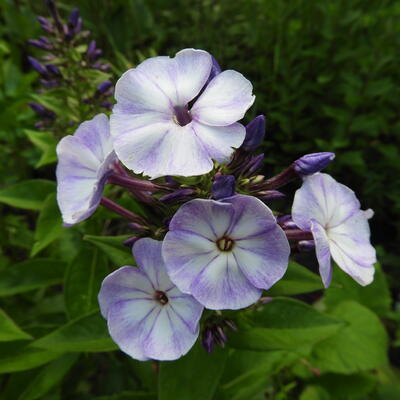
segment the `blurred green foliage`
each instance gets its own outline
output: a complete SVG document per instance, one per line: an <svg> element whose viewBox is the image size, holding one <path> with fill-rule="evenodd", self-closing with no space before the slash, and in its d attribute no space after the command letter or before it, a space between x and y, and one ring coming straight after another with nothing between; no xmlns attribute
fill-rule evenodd
<svg viewBox="0 0 400 400"><path fill-rule="evenodd" d="M275 173L306 152L333 151L337 156L329 171L339 180L355 190L364 208L374 208L376 215L371 221L373 243L378 245L380 266L373 284L363 289L336 268L332 288L322 293L319 277L293 262L285 278L270 291L272 296L296 296L296 300L283 297L267 306L244 313L238 322L241 329L230 337L230 349L209 355L196 346L189 355L174 363L139 363L116 351L97 308L96 295L103 276L131 258L127 249L120 245L123 233L118 226L103 226L108 213L101 209L93 220L70 229L62 228L54 197L54 137L74 131L50 132L37 131L32 127L37 120L26 102L39 99L36 73L29 68L26 56L40 54L26 43L41 33L35 15L49 15L41 1L0 0L0 176L1 251L0 267L0 400L118 399L201 400L292 400L391 400L400 398L399 256L400 166L400 72L397 61L400 48L400 0L325 0L175 0L78 0L58 2L61 13L67 13L74 7L80 8L85 28L90 30L112 66L113 79L148 56L173 53L184 47L202 48L212 53L223 67L239 70L252 81L257 98L248 118L263 112L269 120L263 151L266 155L265 174ZM61 97L57 112L65 120Z"/></svg>

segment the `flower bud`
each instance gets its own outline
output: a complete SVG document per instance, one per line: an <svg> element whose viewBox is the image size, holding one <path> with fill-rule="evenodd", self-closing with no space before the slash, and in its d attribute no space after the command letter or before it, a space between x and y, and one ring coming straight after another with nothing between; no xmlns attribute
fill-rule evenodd
<svg viewBox="0 0 400 400"><path fill-rule="evenodd" d="M235 192L235 177L232 175L225 175L219 174L214 177L214 181L212 185L212 197L217 200L224 198L233 196Z"/></svg>
<svg viewBox="0 0 400 400"><path fill-rule="evenodd" d="M113 86L112 82L108 80L99 84L97 88L97 94L102 94L104 93Z"/></svg>
<svg viewBox="0 0 400 400"><path fill-rule="evenodd" d="M61 77L61 74L59 68L53 64L46 64L46 68L48 72L52 75L56 76L57 77Z"/></svg>
<svg viewBox="0 0 400 400"><path fill-rule="evenodd" d="M264 158L264 154L260 154L256 156L251 158L247 163L242 166L241 171L241 175L245 177L248 177L255 173L263 164Z"/></svg>
<svg viewBox="0 0 400 400"><path fill-rule="evenodd" d="M264 190L257 193L256 192L256 197L263 201L268 201L285 198L287 196L283 193L276 190Z"/></svg>
<svg viewBox="0 0 400 400"><path fill-rule="evenodd" d="M320 171L326 167L335 157L335 154L330 152L321 152L319 153L314 153L305 155L294 162L294 171L302 177L304 176L311 175Z"/></svg>
<svg viewBox="0 0 400 400"><path fill-rule="evenodd" d="M196 190L188 188L183 188L185 189L179 189L173 192L163 196L159 199L163 204L169 205L190 200L192 197L196 192Z"/></svg>
<svg viewBox="0 0 400 400"><path fill-rule="evenodd" d="M33 57L29 56L28 55L28 60L32 67L40 74L44 76L46 76L48 75L47 70L38 60Z"/></svg>
<svg viewBox="0 0 400 400"><path fill-rule="evenodd" d="M253 119L246 127L246 136L244 141L241 147L247 151L252 151L256 149L263 141L265 134L266 124L266 120L264 115L259 115Z"/></svg>

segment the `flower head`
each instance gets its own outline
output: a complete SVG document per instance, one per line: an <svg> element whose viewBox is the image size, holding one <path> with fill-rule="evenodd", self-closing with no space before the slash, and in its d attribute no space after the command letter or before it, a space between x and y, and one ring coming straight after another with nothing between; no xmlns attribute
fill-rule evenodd
<svg viewBox="0 0 400 400"><path fill-rule="evenodd" d="M318 173L305 178L302 187L296 192L292 209L293 222L301 229L312 232L314 238L317 258L319 263L320 273L325 287L329 286L332 275L331 256L341 269L362 285L366 285L372 282L374 273L374 264L376 260L375 250L370 243L370 231L368 221L368 215L360 209L360 204L353 191L344 185L337 182L328 174Z"/></svg>
<svg viewBox="0 0 400 400"><path fill-rule="evenodd" d="M137 240L133 247L133 253L139 268L125 266L115 271L104 279L99 295L99 302L102 315L107 319L109 331L112 338L125 353L138 360L154 359L163 360L174 360L187 353L195 342L199 334L199 321L203 308L192 296L185 294L178 290L168 277L161 254L161 242L148 238Z"/></svg>
<svg viewBox="0 0 400 400"><path fill-rule="evenodd" d="M94 213L100 202L105 182L116 159L109 131L109 122L107 116L103 114L99 114L91 120L82 123L73 136L67 136L62 139L57 146L58 163L56 172L57 178L57 199L64 223L69 225L77 223L87 218Z"/></svg>
<svg viewBox="0 0 400 400"><path fill-rule="evenodd" d="M115 150L119 158L125 166L137 173L143 173L153 178L168 175L192 176L207 173L213 168L212 158L221 163L228 163L234 149L241 145L246 135L244 126L238 123L254 100L251 83L238 72L231 70L216 73L211 54L201 50L186 49L177 53L174 58L164 57L154 57L146 60L136 67L125 72L116 84L115 97L117 101L111 116L111 133L113 137ZM212 80L208 82L210 75L216 74Z"/></svg>
<svg viewBox="0 0 400 400"><path fill-rule="evenodd" d="M179 209L170 222L169 229L163 243L163 255L170 278L182 292L191 294L204 306L211 309L238 309L246 307L258 300L263 289L268 289L283 276L287 268L290 249L284 232L278 225L270 209L258 199L250 196L238 195L220 201L196 199L185 204Z"/></svg>

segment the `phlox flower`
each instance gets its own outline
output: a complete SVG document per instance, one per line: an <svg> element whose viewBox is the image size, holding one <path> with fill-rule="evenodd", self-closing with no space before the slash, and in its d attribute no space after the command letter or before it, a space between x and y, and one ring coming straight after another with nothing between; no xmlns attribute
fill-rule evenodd
<svg viewBox="0 0 400 400"><path fill-rule="evenodd" d="M255 197L243 195L236 195L221 201L195 199L185 204L176 212L169 225L169 231L164 239L162 252L170 278L182 292L190 294L208 309L238 309L246 307L257 301L261 295L263 289L268 289L283 276L287 268L290 248L284 232L278 225L270 209L262 202Z"/></svg>
<svg viewBox="0 0 400 400"><path fill-rule="evenodd" d="M368 213L360 209L360 203L351 189L333 179L329 174L318 173L304 178L303 186L296 192L292 209L292 215L294 223L303 230L311 231L314 238L320 273L325 287L329 286L332 276L331 256L340 268L362 285L366 285L372 282L374 274L374 264L376 260L375 250L370 243L370 231L368 221Z"/></svg>
<svg viewBox="0 0 400 400"><path fill-rule="evenodd" d="M187 353L195 342L199 334L199 321L203 308L192 296L182 293L169 279L161 254L161 242L148 238L144 238L137 241L133 247L133 254L139 268L127 266L121 268L112 273L104 279L98 298L102 315L106 318L110 334L121 350L137 360L155 359L160 360L174 360Z"/></svg>
<svg viewBox="0 0 400 400"><path fill-rule="evenodd" d="M234 150L242 144L246 134L244 126L237 122L254 102L251 83L240 73L232 70L227 70L220 73L214 68L212 56L204 50L184 49L173 58L162 56L147 59L136 67L125 72L116 84L115 95L116 103L111 116L111 133L113 137L115 150L122 163L136 173L143 173L153 178L169 175L191 176L205 174L213 168L212 158L221 163L228 163Z"/></svg>
<svg viewBox="0 0 400 400"><path fill-rule="evenodd" d="M105 114L99 114L91 120L83 122L73 135L66 136L59 142L56 149L58 160L56 172L57 180L57 199L64 223L68 225L75 224L87 218L94 213L100 202L105 183L111 171L112 166L116 159L113 149L109 126L109 120Z"/></svg>

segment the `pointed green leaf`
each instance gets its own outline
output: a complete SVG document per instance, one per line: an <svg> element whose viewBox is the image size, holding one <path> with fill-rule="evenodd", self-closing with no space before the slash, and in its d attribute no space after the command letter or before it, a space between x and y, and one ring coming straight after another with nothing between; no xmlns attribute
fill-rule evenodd
<svg viewBox="0 0 400 400"><path fill-rule="evenodd" d="M98 308L97 296L100 289L101 283L107 274L108 270L108 265L107 260L103 254L96 248L87 244L78 255L69 264L64 281L64 295L67 312L70 319L73 319L85 315Z"/></svg>
<svg viewBox="0 0 400 400"><path fill-rule="evenodd" d="M11 206L24 209L37 210L41 210L44 201L49 194L55 191L56 186L55 182L41 179L36 179L34 180L29 180L21 182L7 188L0 190L0 202L4 203Z"/></svg>
<svg viewBox="0 0 400 400"><path fill-rule="evenodd" d="M45 366L33 380L29 382L26 388L18 398L18 400L35 400L41 398L60 382L78 358L78 355L74 354L66 354Z"/></svg>
<svg viewBox="0 0 400 400"><path fill-rule="evenodd" d="M111 351L118 348L111 339L108 333L106 322L97 310L90 314L76 319L34 342L32 346L52 351L73 352L94 352Z"/></svg>
<svg viewBox="0 0 400 400"><path fill-rule="evenodd" d="M267 295L272 296L285 296L298 294L311 292L323 289L323 285L320 276L315 274L307 269L307 268L293 261L290 261L287 271L283 278L267 291Z"/></svg>
<svg viewBox="0 0 400 400"><path fill-rule="evenodd" d="M32 336L22 330L15 323L4 311L0 309L0 340L1 342L21 340L25 340L32 339Z"/></svg>
<svg viewBox="0 0 400 400"><path fill-rule="evenodd" d="M209 355L198 342L190 351L187 355L175 361L169 362L162 362L160 366L159 381L159 400L211 400L213 396L223 372L228 354L227 349L218 349Z"/></svg>
<svg viewBox="0 0 400 400"><path fill-rule="evenodd" d="M57 204L56 193L49 194L44 203L38 218L34 237L35 241L30 255L33 257L55 240L62 234L65 229L62 225L62 218Z"/></svg>
<svg viewBox="0 0 400 400"><path fill-rule="evenodd" d="M60 283L62 282L66 267L66 263L59 260L47 259L43 258L29 260L15 265L8 266L0 272L0 296L8 296Z"/></svg>
<svg viewBox="0 0 400 400"><path fill-rule="evenodd" d="M133 265L134 261L131 252L129 248L123 245L123 241L131 237L131 235L115 236L109 237L105 236L101 236L85 235L84 239L98 247L110 260L116 267L127 265Z"/></svg>
<svg viewBox="0 0 400 400"><path fill-rule="evenodd" d="M302 302L296 300L285 298L275 298L271 302L251 311L248 315L248 324L241 323L237 332L231 334L228 344L235 348L253 350L298 350L303 347L312 345L335 334L340 328L344 324L337 319L318 311L314 308Z"/></svg>

